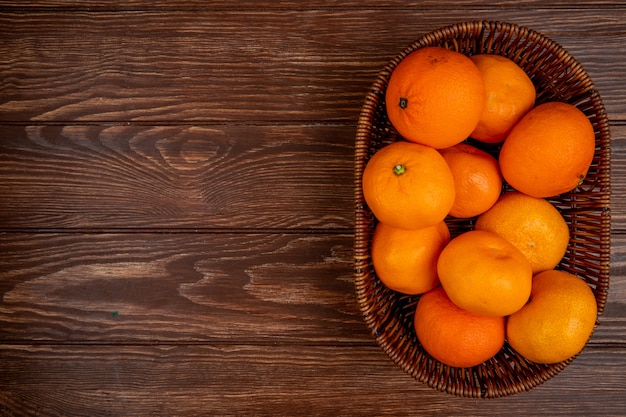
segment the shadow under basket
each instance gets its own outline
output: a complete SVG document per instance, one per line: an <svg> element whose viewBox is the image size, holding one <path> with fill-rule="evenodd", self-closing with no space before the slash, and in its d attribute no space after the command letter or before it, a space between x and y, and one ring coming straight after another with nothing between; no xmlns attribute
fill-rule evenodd
<svg viewBox="0 0 626 417"><path fill-rule="evenodd" d="M595 129L596 143L594 159L583 184L573 191L549 199L561 212L569 226L571 237L567 252L557 268L576 275L587 282L596 297L599 316L603 314L608 294L610 262L610 133L608 119L603 103L590 78L576 59L559 45L536 31L510 23L483 21L473 21L448 26L424 35L395 57L382 69L367 95L358 122L355 146L355 233L354 252L355 284L358 303L364 318L377 342L387 355L409 375L432 388L458 396L476 398L496 398L527 391L555 376L573 361L574 357L556 364L547 365L532 363L521 356L506 343L499 353L490 360L472 368L456 368L445 365L431 357L418 342L413 325L414 310L419 297L400 294L385 287L376 276L370 256L371 239L376 220L363 198L361 178L369 158L381 148L401 138L387 118L385 107L385 92L391 73L401 60L413 51L426 46L441 46L470 56L476 54L496 54L510 58L526 71L537 89L536 105L553 100L573 104L586 114ZM447 221L452 237L472 229L473 220L447 217Z"/></svg>

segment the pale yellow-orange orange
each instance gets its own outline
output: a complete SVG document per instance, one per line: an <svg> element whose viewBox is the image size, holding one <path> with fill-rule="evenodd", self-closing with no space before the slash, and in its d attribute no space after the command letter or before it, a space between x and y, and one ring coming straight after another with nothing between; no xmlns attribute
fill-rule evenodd
<svg viewBox="0 0 626 417"><path fill-rule="evenodd" d="M470 57L482 74L485 85L486 94L486 103L480 119L471 136L476 139L488 143L497 143L503 141L516 123L534 106L536 91L532 81L522 68L513 61L503 56L491 54L478 54Z"/></svg>
<svg viewBox="0 0 626 417"><path fill-rule="evenodd" d="M509 317L507 323L507 338L510 345L520 354L532 362L549 364L561 362L577 354L582 350L592 334L597 316L597 302L589 285L580 278L564 271L550 270L539 273L534 277L530 301L521 309Z"/></svg>
<svg viewBox="0 0 626 417"><path fill-rule="evenodd" d="M487 211L478 217L475 224L475 229L489 231L500 235L516 246L526 257L530 262L534 274L546 270L555 268L566 253L570 237L568 224L558 210L548 200L532 197L519 192L510 192L505 194Z"/></svg>

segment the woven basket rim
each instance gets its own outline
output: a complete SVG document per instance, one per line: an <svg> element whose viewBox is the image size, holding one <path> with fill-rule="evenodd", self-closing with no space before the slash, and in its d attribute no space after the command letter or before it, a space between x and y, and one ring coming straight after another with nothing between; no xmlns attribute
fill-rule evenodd
<svg viewBox="0 0 626 417"><path fill-rule="evenodd" d="M549 199L556 205L572 211L576 229L584 239L581 250L593 251L594 264L581 259L577 248L572 249L566 267L581 276L591 285L598 304L598 317L603 314L608 295L610 258L610 132L608 118L602 100L591 79L577 60L559 44L533 29L507 22L476 20L449 25L423 35L396 55L381 69L366 96L358 119L355 144L355 230L354 253L355 289L360 310L376 341L386 354L410 376L432 388L458 396L477 398L498 398L530 390L555 376L571 363L575 357L553 365L534 364L522 358L507 344L497 356L486 364L471 368L454 368L440 363L428 355L415 340L407 323L410 309L419 297L403 296L385 288L378 280L372 267L369 252L372 231L376 221L363 198L361 176L368 159L382 143L373 144L378 129L386 136L390 126L380 127L375 123L384 103L384 94L389 77L400 61L410 53L425 46L440 45L466 54L479 53L494 53L507 56L536 77L532 82L542 82L542 65L560 76L537 86L537 102L556 100L566 101L577 106L590 117L596 133L596 150L594 174L586 192L571 192L561 199ZM590 224L578 225L578 216L586 216L592 219ZM383 140L394 141L399 138L390 134ZM557 73L556 67L567 69Z"/></svg>

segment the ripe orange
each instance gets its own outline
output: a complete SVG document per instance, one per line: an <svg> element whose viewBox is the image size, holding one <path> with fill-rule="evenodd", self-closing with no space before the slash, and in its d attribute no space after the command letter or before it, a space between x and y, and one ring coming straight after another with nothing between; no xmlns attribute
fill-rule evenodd
<svg viewBox="0 0 626 417"><path fill-rule="evenodd" d="M506 316L519 310L527 301L530 294L532 278L532 269L527 259L515 246L497 234L480 230L474 230L463 233L450 241L440 254L437 269L442 286L452 301L458 306L475 314L490 316Z"/></svg>
<svg viewBox="0 0 626 417"><path fill-rule="evenodd" d="M592 124L582 111L570 104L558 102L550 102L538 106L527 113L514 127L503 144L499 156L499 162L504 179L515 189L529 195L542 198L554 196L574 189L583 181L593 159L595 150L595 136Z"/></svg>
<svg viewBox="0 0 626 417"><path fill-rule="evenodd" d="M378 278L388 287L395 291L407 294L421 294L433 288L439 284L437 273L437 259L442 249L450 241L450 234L446 223L442 221L438 225L417 229L401 229L392 227L382 223L378 223L373 234L371 250L372 261Z"/></svg>
<svg viewBox="0 0 626 417"><path fill-rule="evenodd" d="M406 229L414 229L435 225L444 220L454 201L454 181L449 168L442 156L433 148L409 142L395 142L384 147L374 154L367 164L362 177L362 188L366 202L378 220L391 226Z"/></svg>
<svg viewBox="0 0 626 417"><path fill-rule="evenodd" d="M553 269L562 259L567 249L570 237L568 225L558 210L547 200L529 196L519 192L509 192L501 197L492 208L478 217L474 229L489 231L500 235L517 247L526 257L532 266L533 274L546 270Z"/></svg>
<svg viewBox="0 0 626 417"><path fill-rule="evenodd" d="M455 367L470 367L478 365L494 356L503 347L505 336L505 317L489 317L476 315L458 307L449 299L442 287L438 287L422 295L418 302L415 313L414 324L417 336L424 349L433 357L443 363Z"/></svg>
<svg viewBox="0 0 626 417"><path fill-rule="evenodd" d="M530 301L522 309L508 317L507 330L507 337L510 344L515 350L530 361L549 364L563 361L579 353L584 347L593 332L597 316L597 305L596 300L589 286L581 279L574 275L559 270L550 270L539 273L534 277Z"/></svg>
<svg viewBox="0 0 626 417"><path fill-rule="evenodd" d="M454 217L461 218L473 217L487 211L498 199L502 189L502 179L497 160L486 152L465 143L461 143L440 151L451 170L455 183L455 200L449 214Z"/></svg>
<svg viewBox="0 0 626 417"><path fill-rule="evenodd" d="M437 148L449 147L466 139L476 126L485 104L485 88L480 72L474 63L466 56L460 53L440 47L433 46L419 49L405 57L392 72L386 92L386 107L389 120L402 136L408 140Z"/></svg>
<svg viewBox="0 0 626 417"><path fill-rule="evenodd" d="M488 143L498 143L503 141L516 123L534 106L536 94L535 87L525 71L513 61L503 56L487 54L481 54L470 57L482 74L485 85L486 95L486 104L476 128L471 135L475 139Z"/></svg>

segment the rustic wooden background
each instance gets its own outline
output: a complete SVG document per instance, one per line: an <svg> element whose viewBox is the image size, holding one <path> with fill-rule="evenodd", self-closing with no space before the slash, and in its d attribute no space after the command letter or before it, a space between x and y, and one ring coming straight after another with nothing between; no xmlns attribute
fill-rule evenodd
<svg viewBox="0 0 626 417"><path fill-rule="evenodd" d="M72 0L13 1L0 3L0 416L388 415L626 415L626 407L626 57L626 5L616 1L526 0L502 1L454 0L238 1L128 0L124 2ZM383 65L417 37L448 24L474 19L501 20L531 27L554 39L577 57L595 81L610 115L612 134L612 274L609 301L599 328L582 354L561 374L529 392L494 400L464 399L441 393L416 382L394 365L374 342L356 306L352 273L353 213L353 147L356 123L364 95Z"/></svg>

